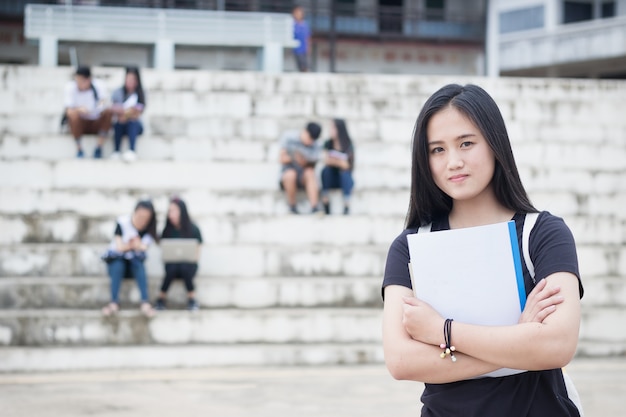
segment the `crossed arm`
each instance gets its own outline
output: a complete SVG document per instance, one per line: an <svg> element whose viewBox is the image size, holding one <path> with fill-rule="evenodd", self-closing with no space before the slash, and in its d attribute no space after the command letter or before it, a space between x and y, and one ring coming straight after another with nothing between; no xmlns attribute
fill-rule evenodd
<svg viewBox="0 0 626 417"><path fill-rule="evenodd" d="M580 306L577 277L565 272L553 274L540 281L529 296L523 313L518 324L511 326L479 326L453 321L452 326L452 338L458 360L454 362L440 358L444 318L425 302L413 297L412 290L402 286L392 285L385 288L385 299L383 325L383 341L386 364L392 376L397 379L415 380L430 383L447 383L478 376L503 367L528 370L539 370L559 368L568 364L575 352L580 321Z"/></svg>

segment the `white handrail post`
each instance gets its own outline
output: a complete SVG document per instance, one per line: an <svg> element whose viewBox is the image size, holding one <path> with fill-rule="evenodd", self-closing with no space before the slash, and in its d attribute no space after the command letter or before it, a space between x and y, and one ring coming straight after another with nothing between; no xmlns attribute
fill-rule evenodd
<svg viewBox="0 0 626 417"><path fill-rule="evenodd" d="M174 68L175 47L173 41L166 39L158 39L155 44L154 57L154 68L164 70L170 70Z"/></svg>
<svg viewBox="0 0 626 417"><path fill-rule="evenodd" d="M263 20L264 36L262 67L263 72L268 73L281 73L283 70L283 54L282 45L279 43L274 41L272 36L271 29L272 22L270 16L265 16Z"/></svg>
<svg viewBox="0 0 626 417"><path fill-rule="evenodd" d="M39 38L39 48L38 52L39 58L39 66L48 67L54 67L58 65L58 41L57 37L53 35L54 31L52 30L53 24L53 10L47 7L45 15L46 16L45 23L46 30Z"/></svg>
<svg viewBox="0 0 626 417"><path fill-rule="evenodd" d="M164 11L161 11L158 15L158 38L155 44L154 51L154 67L157 69L166 70L170 70L174 68L175 50L174 42L169 39L167 35L166 15Z"/></svg>
<svg viewBox="0 0 626 417"><path fill-rule="evenodd" d="M276 42L272 42L266 41L263 47L263 60L262 64L264 73L279 73L283 72L283 52L281 44Z"/></svg>
<svg viewBox="0 0 626 417"><path fill-rule="evenodd" d="M52 35L46 34L39 37L39 66L48 67L54 67L58 65L58 42L57 38Z"/></svg>

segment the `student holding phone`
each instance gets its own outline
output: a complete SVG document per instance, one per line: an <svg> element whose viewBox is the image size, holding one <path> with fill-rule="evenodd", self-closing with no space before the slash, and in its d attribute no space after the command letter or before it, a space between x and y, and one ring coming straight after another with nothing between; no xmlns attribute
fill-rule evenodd
<svg viewBox="0 0 626 417"><path fill-rule="evenodd" d="M143 125L140 118L146 106L146 101L138 68L134 67L127 67L126 72L124 85L115 91L112 96L112 111L114 119L114 142L115 150L111 157L113 159L122 159L127 162L131 162L136 160L135 148L137 137L143 133ZM128 136L129 144L129 149L121 155L121 144L124 136Z"/></svg>
<svg viewBox="0 0 626 417"><path fill-rule="evenodd" d="M354 183L352 172L354 165L354 149L352 141L348 132L345 120L336 118L332 120L330 127L330 138L324 144L323 148L325 151L325 166L322 170L321 175L322 188L321 193L321 198L325 213L330 215L329 189L341 189L344 203L343 210L343 214L346 215L350 213L350 199Z"/></svg>

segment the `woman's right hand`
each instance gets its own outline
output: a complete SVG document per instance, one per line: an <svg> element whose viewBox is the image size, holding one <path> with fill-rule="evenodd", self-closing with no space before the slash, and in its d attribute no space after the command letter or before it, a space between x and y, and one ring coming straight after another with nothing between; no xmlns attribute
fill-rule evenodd
<svg viewBox="0 0 626 417"><path fill-rule="evenodd" d="M552 287L547 286L547 281L544 279L538 282L527 298L526 304L518 322L519 323L528 323L533 322L542 323L545 318L555 311L557 305L563 302L563 297L559 294L561 289L558 286Z"/></svg>

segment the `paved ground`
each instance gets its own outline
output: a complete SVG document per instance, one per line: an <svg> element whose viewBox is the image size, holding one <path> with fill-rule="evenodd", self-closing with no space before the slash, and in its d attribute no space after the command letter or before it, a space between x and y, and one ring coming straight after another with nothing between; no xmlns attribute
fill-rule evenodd
<svg viewBox="0 0 626 417"><path fill-rule="evenodd" d="M419 415L419 397L422 388L421 384L394 380L388 375L384 366L369 366L264 368L223 368L179 370L127 371L39 374L24 374L0 375L0 415L4 417L33 416L59 417L90 416L201 416L235 417L253 415L257 417L328 417L379 417L383 416L404 417ZM578 359L567 367L581 394L586 417L626 416L626 358L606 360Z"/></svg>

